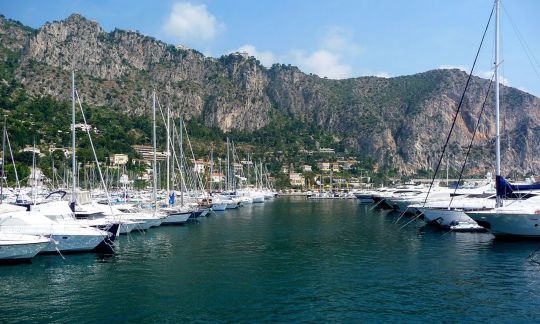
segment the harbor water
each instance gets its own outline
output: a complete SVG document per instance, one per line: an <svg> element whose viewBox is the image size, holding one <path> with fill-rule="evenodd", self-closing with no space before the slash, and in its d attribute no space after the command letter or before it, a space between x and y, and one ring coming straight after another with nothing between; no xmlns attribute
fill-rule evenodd
<svg viewBox="0 0 540 324"><path fill-rule="evenodd" d="M355 200L310 200L292 196L224 212L185 226L156 228L120 238L118 254L106 257L93 254L67 255L65 260L56 255L35 257L32 264L0 267L0 322L37 321L75 322L128 321L142 322L159 321L181 322L192 321L232 322L275 321L330 321L349 322L362 320L377 321L537 321L540 310L540 266L528 258L540 245L534 242L501 242L484 233L447 233L419 229L419 221L401 228L410 218L395 223L399 216L362 205Z"/></svg>

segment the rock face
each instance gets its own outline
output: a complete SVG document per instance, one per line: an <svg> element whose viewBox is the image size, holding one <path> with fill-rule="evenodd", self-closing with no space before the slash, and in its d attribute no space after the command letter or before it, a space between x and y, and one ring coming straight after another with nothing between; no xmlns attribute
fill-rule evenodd
<svg viewBox="0 0 540 324"><path fill-rule="evenodd" d="M169 105L174 113L203 118L208 125L217 126L226 131L233 129L252 131L268 124L274 111L290 115L331 132L344 141L349 148L371 157L379 166L390 165L407 174L435 167L451 124L468 76L460 70L434 70L414 75L391 78L364 77L344 80L331 80L304 73L295 67L276 64L267 70L255 58L232 54L217 59L206 57L194 50L174 47L149 37L133 32L118 30L107 33L95 22L74 13L64 21L47 23L37 31L0 16L0 37L2 41L2 60L11 52L20 56L14 76L31 94L52 96L63 100L69 97L70 70L76 69L78 88L86 103L120 109L128 113L141 114L149 110L151 89L156 89L162 106ZM535 173L540 172L540 160L535 157L540 151L540 99L513 88L501 87L504 98L502 109L502 135L504 172ZM456 122L449 148L453 168L458 168L475 127L489 84L489 80L473 77ZM494 100L490 94L479 127L470 161L470 169L480 172L492 170L494 166L493 140L495 133Z"/></svg>

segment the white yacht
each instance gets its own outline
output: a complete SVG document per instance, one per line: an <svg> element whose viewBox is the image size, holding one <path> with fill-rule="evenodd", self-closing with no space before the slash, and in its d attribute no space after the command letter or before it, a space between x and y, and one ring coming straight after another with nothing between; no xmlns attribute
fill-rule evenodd
<svg viewBox="0 0 540 324"><path fill-rule="evenodd" d="M464 196L483 194L487 192L494 192L491 177L492 177L491 173L488 173L485 179L478 183L466 183L457 189L445 187L439 187L437 182L430 191L428 187L427 187L417 191L410 191L402 194L398 191L393 193L391 196L386 198L386 203L391 206L396 210L400 212L408 212L414 214L417 210L417 206L424 206L430 203L434 203L439 206L438 201L443 201L447 203L458 199Z"/></svg>
<svg viewBox="0 0 540 324"><path fill-rule="evenodd" d="M540 238L540 184L526 185L510 185L502 176L498 176L497 181L497 190L502 206L496 207L495 202L492 208L482 210L466 211L466 214L478 223L490 230L493 235L500 238Z"/></svg>
<svg viewBox="0 0 540 324"><path fill-rule="evenodd" d="M467 215L490 230L491 233L497 237L511 239L516 238L540 238L540 202L537 200L535 205L520 201L516 201L512 204L491 210L483 211L475 211L467 212Z"/></svg>
<svg viewBox="0 0 540 324"><path fill-rule="evenodd" d="M420 204L410 205L409 207L416 210L421 213L426 223L440 226L444 228L450 228L453 224L460 223L468 223L475 224L474 220L467 216L466 212L472 210L481 210L495 207L495 194L491 193L486 193L484 194L473 194L445 199L446 200L429 201L424 204Z"/></svg>
<svg viewBox="0 0 540 324"><path fill-rule="evenodd" d="M90 204L75 204L74 213L71 209L67 201L57 200L59 201L47 201L43 203L29 206L30 210L40 214L56 222L63 223L75 224L83 226L88 226L106 230L115 224L119 225L119 234L126 234L136 229L139 229L143 222L138 222L105 215L101 209L97 209ZM79 197L81 196L78 192Z"/></svg>
<svg viewBox="0 0 540 324"><path fill-rule="evenodd" d="M356 198L360 201L358 202L366 204L372 203L374 202L373 197L373 195L377 192L373 190L361 190L355 193Z"/></svg>
<svg viewBox="0 0 540 324"><path fill-rule="evenodd" d="M151 212L146 212L140 208L132 205L126 204L119 204L112 207L118 211L118 214L122 213L124 214L129 214L129 216L132 216L131 219L137 221L144 221L145 225L144 224L145 229L156 227L160 226L163 221L167 218L167 214L162 214L156 213L155 215Z"/></svg>
<svg viewBox="0 0 540 324"><path fill-rule="evenodd" d="M252 197L252 202L255 203L264 203L265 200L265 196L262 194L253 193L255 194Z"/></svg>
<svg viewBox="0 0 540 324"><path fill-rule="evenodd" d="M103 218L109 222L115 222L120 224L121 234L127 233L132 230L146 230L152 227L159 226L167 217L167 215L163 213L155 213L152 211L144 211L141 209L128 204L109 205L107 202L103 203L99 203L92 201L92 202L81 206L87 213L95 215L95 219Z"/></svg>
<svg viewBox="0 0 540 324"><path fill-rule="evenodd" d="M228 201L224 201L218 197L217 196L213 196L212 199L211 209L214 211L224 211L227 209ZM256 201L254 200L253 202L255 203ZM264 202L264 197L263 200Z"/></svg>
<svg viewBox="0 0 540 324"><path fill-rule="evenodd" d="M51 253L59 251L64 252L83 252L103 250L106 246L100 244L104 242L108 245L111 245L114 238L114 234L95 228L71 222L57 222L45 216L40 211L26 211L26 208L16 206L4 207L0 213L0 219L1 229L3 233L45 236L49 237L53 240L40 252L47 253ZM109 253L112 249L112 245L110 248Z"/></svg>
<svg viewBox="0 0 540 324"><path fill-rule="evenodd" d="M51 239L47 237L34 235L10 234L0 232L0 263L10 263L27 262L51 243Z"/></svg>

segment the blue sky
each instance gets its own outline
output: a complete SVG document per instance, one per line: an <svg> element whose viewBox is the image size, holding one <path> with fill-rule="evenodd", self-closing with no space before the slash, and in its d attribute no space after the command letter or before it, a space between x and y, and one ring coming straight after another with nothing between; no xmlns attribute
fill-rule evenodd
<svg viewBox="0 0 540 324"><path fill-rule="evenodd" d="M448 1L426 0L356 0L345 1L299 0L295 1L277 0L250 1L246 0L141 1L135 0L59 0L53 1L30 0L26 1L1 1L0 13L36 28L48 21L64 19L74 11L96 21L107 31L117 28L136 30L172 44L183 44L215 57L237 50L246 51L255 56L267 67L276 62L296 65L305 71L332 78L343 78L367 75L392 76L411 74L442 67L458 67L469 71L492 5L492 0L460 0ZM502 75L509 85L540 96L540 0L502 0ZM491 29L474 74L489 78L493 59L494 36ZM514 28L518 30L528 49L528 55Z"/></svg>

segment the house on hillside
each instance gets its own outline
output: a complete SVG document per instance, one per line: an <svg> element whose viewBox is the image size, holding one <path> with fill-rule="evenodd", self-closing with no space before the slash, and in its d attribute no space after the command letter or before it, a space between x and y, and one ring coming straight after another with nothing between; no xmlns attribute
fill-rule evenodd
<svg viewBox="0 0 540 324"><path fill-rule="evenodd" d="M149 145L134 145L132 146L133 150L142 156L143 160L152 161L153 161L153 147ZM156 152L156 160L159 161L165 161L167 158L167 153L165 152L160 151Z"/></svg>
<svg viewBox="0 0 540 324"><path fill-rule="evenodd" d="M110 157L110 162L112 166L122 166L127 164L129 159L127 154L112 154Z"/></svg>
<svg viewBox="0 0 540 324"><path fill-rule="evenodd" d="M303 187L305 184L305 180L304 176L300 173L290 173L289 177L291 186L298 187Z"/></svg>
<svg viewBox="0 0 540 324"><path fill-rule="evenodd" d="M206 168L206 164L204 160L192 160L193 162L193 168L194 172L198 173L200 174L205 172Z"/></svg>
<svg viewBox="0 0 540 324"><path fill-rule="evenodd" d="M225 181L225 177L223 173L215 172L212 174L211 181L213 183L218 183L223 182Z"/></svg>
<svg viewBox="0 0 540 324"><path fill-rule="evenodd" d="M320 148L319 151L319 153L330 154L335 154L335 150L331 148Z"/></svg>
<svg viewBox="0 0 540 324"><path fill-rule="evenodd" d="M33 146L27 146L22 149L18 151L21 152L27 152L34 153L34 151L36 155L40 157L44 157L45 156L38 147L34 148Z"/></svg>
<svg viewBox="0 0 540 324"><path fill-rule="evenodd" d="M319 162L318 164L317 162L317 167L318 167L320 171L328 171L332 170L330 168L330 162Z"/></svg>

